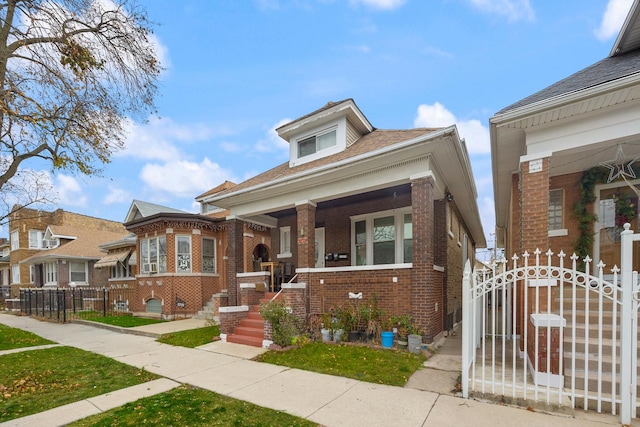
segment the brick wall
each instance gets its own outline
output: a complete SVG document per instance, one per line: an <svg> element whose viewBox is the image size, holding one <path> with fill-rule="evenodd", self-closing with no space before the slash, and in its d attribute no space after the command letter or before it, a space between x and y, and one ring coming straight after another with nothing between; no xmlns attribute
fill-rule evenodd
<svg viewBox="0 0 640 427"><path fill-rule="evenodd" d="M311 273L307 278L308 292L310 300L310 314L320 314L328 311L335 306L340 306L349 301L349 292L357 293L363 292L363 301L370 301L375 297L378 301L378 306L390 315L402 315L411 314L411 269L388 269L383 270L349 271Z"/></svg>

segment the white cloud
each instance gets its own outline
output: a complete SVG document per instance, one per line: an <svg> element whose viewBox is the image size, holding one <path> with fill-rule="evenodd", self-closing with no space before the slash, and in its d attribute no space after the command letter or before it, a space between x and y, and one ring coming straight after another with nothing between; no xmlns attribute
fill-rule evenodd
<svg viewBox="0 0 640 427"><path fill-rule="evenodd" d="M116 203L123 203L131 201L134 198L130 192L124 189L118 188L109 185L109 190L103 199L103 203L108 205Z"/></svg>
<svg viewBox="0 0 640 427"><path fill-rule="evenodd" d="M535 20L535 13L529 1L530 0L468 0L471 4L481 11L506 17L510 22L514 22L522 20L533 21Z"/></svg>
<svg viewBox="0 0 640 427"><path fill-rule="evenodd" d="M282 119L269 129L265 138L260 139L255 145L255 150L259 152L281 152L288 153L289 149L289 146L288 142L281 138L277 133L276 129L283 125L292 121L291 119L287 118Z"/></svg>
<svg viewBox="0 0 640 427"><path fill-rule="evenodd" d="M139 178L151 189L156 192L165 193L169 193L174 196L181 197L195 197L198 193L203 192L220 184L226 180L235 181L232 171L223 168L218 164L205 157L200 163L182 160L178 160L160 165L161 164L148 164L143 167Z"/></svg>
<svg viewBox="0 0 640 427"><path fill-rule="evenodd" d="M465 139L468 152L471 154L485 154L490 152L490 146L489 129L476 119L464 120L459 119L451 112L438 102L431 105L422 104L418 108L417 115L414 121L414 126L419 127L447 127L456 124L460 137Z"/></svg>
<svg viewBox="0 0 640 427"><path fill-rule="evenodd" d="M207 140L212 137L213 132L206 125L198 123L192 124L179 124L168 118L150 117L148 124L139 124L129 121L125 127L125 132L127 136L124 149L113 154L116 156L128 156L142 159L170 161L182 157L180 150L176 147L176 143L187 143Z"/></svg>
<svg viewBox="0 0 640 427"><path fill-rule="evenodd" d="M405 2L405 0L351 0L352 5L362 4L368 7L384 10L390 10L398 8L402 6Z"/></svg>
<svg viewBox="0 0 640 427"><path fill-rule="evenodd" d="M594 32L596 38L603 41L617 35L622 26L631 6L633 0L609 0L600 25Z"/></svg>
<svg viewBox="0 0 640 427"><path fill-rule="evenodd" d="M232 153L236 153L243 152L244 148L239 144L232 142L228 141L224 141L219 144L219 146L223 151Z"/></svg>
<svg viewBox="0 0 640 427"><path fill-rule="evenodd" d="M53 188L55 193L57 194L59 203L73 206L84 207L87 203L87 196L82 193L82 187L74 177L62 174L59 174L54 176Z"/></svg>

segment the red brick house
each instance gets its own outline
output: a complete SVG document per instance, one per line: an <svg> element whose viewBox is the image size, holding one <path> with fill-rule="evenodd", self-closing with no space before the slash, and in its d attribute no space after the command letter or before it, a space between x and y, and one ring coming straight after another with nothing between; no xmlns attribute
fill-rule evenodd
<svg viewBox="0 0 640 427"><path fill-rule="evenodd" d="M638 185L636 169L639 165L640 141L640 12L636 1L608 57L560 81L497 112L490 120L497 236L499 245L504 246L507 254L551 247L557 252L586 254L611 266L619 263L619 234L621 222L629 219L634 230L638 230L637 209L637 196L624 179ZM585 210L576 214L576 204L585 202ZM587 227L581 232L581 224Z"/></svg>
<svg viewBox="0 0 640 427"><path fill-rule="evenodd" d="M428 343L459 320L462 271L465 259L474 262L475 249L486 245L476 201L477 195L466 148L455 127L434 129L382 130L374 128L352 99L327 105L277 129L279 136L289 142L290 154L289 161L239 184L208 192L195 199L203 205L202 212L223 209L229 212L224 221L214 222L225 237L218 240L226 257L223 288L228 289L228 304L236 307L247 303L242 296L244 285L255 279L244 275L257 269L258 263L271 262L290 280L293 276L299 297L297 310L306 313L321 313L347 301L349 293L362 293L363 299L377 297L380 306L390 314L410 314Z"/></svg>
<svg viewBox="0 0 640 427"><path fill-rule="evenodd" d="M638 200L640 156L640 2L635 0L627 18L608 57L497 112L490 120L490 127L496 222L497 245L505 247L507 260L528 253L530 263L534 262L533 254L538 248L546 260L546 250L551 249L550 264L556 268L560 262L559 253L565 253L565 267L571 266L571 254L577 253L578 268L584 271L585 259L593 260L587 272L597 276L600 260L604 265L604 280L612 280L612 267L621 265L621 233L623 224L629 222L632 230L639 231ZM521 337L528 332L530 362L547 356L541 350L536 358L532 352L537 338L545 346L544 333L552 334L549 357L552 361L551 370L561 385L563 372L558 369L560 354L559 331L571 317L571 298L585 300L560 291L560 284L567 275L551 279L519 281L516 332ZM539 327L535 334L533 317L527 317L521 313L543 314L556 319L553 328ZM640 266L640 252L635 242L633 264L636 271ZM566 337L580 326L574 317L573 329L566 328ZM600 333L604 327L591 325L593 335ZM601 318L603 310L611 312L611 307L599 308ZM581 305L582 315L590 310ZM540 372L547 372L542 362ZM527 308L522 300L528 297ZM520 350L525 345L521 339Z"/></svg>

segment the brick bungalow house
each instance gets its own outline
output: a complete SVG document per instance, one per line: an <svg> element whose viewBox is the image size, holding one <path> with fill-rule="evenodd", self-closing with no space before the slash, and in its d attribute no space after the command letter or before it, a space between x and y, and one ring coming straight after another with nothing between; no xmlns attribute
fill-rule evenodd
<svg viewBox="0 0 640 427"><path fill-rule="evenodd" d="M247 304L241 293L256 280L249 273L266 264L296 283L282 286L284 290L298 293L298 314L322 313L349 300L349 294L361 293L364 300L376 296L380 306L390 314L410 314L428 343L460 319L461 284L463 264L468 259L475 260L475 249L486 245L476 201L477 195L466 148L455 126L435 129L380 130L373 127L351 98L338 102L332 102L277 129L279 136L289 142L290 154L289 161L239 184L215 189L195 198L202 206L202 212L228 210L225 221L210 220L194 229L194 236L218 232L223 236L217 241L226 258L222 287L228 290L228 306L241 306ZM197 252L199 243L193 243L194 266L197 270ZM169 228L176 234L190 231L173 225Z"/></svg>
<svg viewBox="0 0 640 427"><path fill-rule="evenodd" d="M576 252L580 265L587 255L593 260L590 273L596 275L600 259L606 266L604 279L610 279L612 267L620 265L620 234L623 223L630 222L632 229L638 231L638 193L632 187L639 188L640 130L640 9L638 0L634 0L628 16L609 55L600 61L497 112L490 120L490 129L496 220L497 245L505 247L507 260L513 255L532 254L538 247L544 254L549 248L553 252L552 263L557 266L560 260L556 255L563 251L566 255L565 266L572 264L569 256ZM568 310L570 293L559 299L558 280L549 280L544 283L528 284L528 306L525 312L534 313L539 303L539 313L555 315L564 311L564 320L571 319ZM522 282L519 284L517 334L522 335L524 331ZM558 342L551 339L552 372L558 375ZM532 321L527 320L530 360L535 335ZM636 270L640 267L640 252L635 242L633 263ZM555 324L552 333L557 337L560 323ZM536 300L534 288L541 297ZM540 328L541 334L548 328Z"/></svg>
<svg viewBox="0 0 640 427"><path fill-rule="evenodd" d="M9 218L11 282L11 293L13 298L17 297L21 288L50 286L55 287L66 287L71 284L81 286L90 284L103 286L107 284L107 276L100 270L94 270L94 265L103 255L98 248L100 244L124 237L127 233L121 223L60 210L49 212L15 206Z"/></svg>

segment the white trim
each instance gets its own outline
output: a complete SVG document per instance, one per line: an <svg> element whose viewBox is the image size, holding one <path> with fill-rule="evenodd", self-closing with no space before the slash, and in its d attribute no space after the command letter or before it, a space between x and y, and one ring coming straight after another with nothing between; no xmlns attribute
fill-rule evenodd
<svg viewBox="0 0 640 427"><path fill-rule="evenodd" d="M249 306L243 305L241 306L234 306L220 307L219 309L219 313L229 313L248 312L249 310Z"/></svg>
<svg viewBox="0 0 640 427"><path fill-rule="evenodd" d="M444 273L445 271L445 267L436 265L433 265L433 270L437 271L442 272Z"/></svg>
<svg viewBox="0 0 640 427"><path fill-rule="evenodd" d="M279 184L302 179L324 171L337 169L337 168L350 165L366 159L374 158L387 153L392 152L421 143L425 141L432 141L456 133L455 124L446 128L410 139L388 146L352 157L298 173L289 175L235 191L222 195L218 193L213 194L202 200L208 202L215 202L245 194L255 192L267 188L277 187Z"/></svg>
<svg viewBox="0 0 640 427"><path fill-rule="evenodd" d="M351 258L351 265L356 266L356 223L365 221L366 244L365 242L367 265L377 265L368 263L373 262L374 254L373 249L374 245L373 236L374 221L379 218L390 217L394 217L394 223L395 233L394 237L395 251L395 261L403 260L404 256L404 216L408 214L412 214L412 206L408 206L400 208L352 216L350 217L351 225L351 252L353 255Z"/></svg>
<svg viewBox="0 0 640 427"><path fill-rule="evenodd" d="M535 370L535 366L527 355L527 361L533 380L534 384L541 386L548 386L552 388L560 388L564 386L564 375L547 373L548 372L539 372Z"/></svg>
<svg viewBox="0 0 640 427"><path fill-rule="evenodd" d="M552 313L534 313L530 315L531 323L535 326L546 328L547 327L566 327L566 319L556 314Z"/></svg>
<svg viewBox="0 0 640 427"><path fill-rule="evenodd" d="M248 272L238 273L237 272L236 277L240 278L255 277L266 277L270 276L269 272L265 271L259 271L257 272Z"/></svg>
<svg viewBox="0 0 640 427"><path fill-rule="evenodd" d="M554 230L549 230L548 233L548 237L552 237L567 236L568 234L568 229L558 229Z"/></svg>
<svg viewBox="0 0 640 427"><path fill-rule="evenodd" d="M410 181L414 181L418 179L430 177L435 181L433 182L437 181L435 174L430 170L428 171L427 171L410 175L409 178Z"/></svg>
<svg viewBox="0 0 640 427"><path fill-rule="evenodd" d="M523 163L535 160L540 160L545 158L552 157L553 152L549 151L541 151L543 152L534 153L521 156L520 157L520 163Z"/></svg>
<svg viewBox="0 0 640 427"><path fill-rule="evenodd" d="M302 282L293 282L289 283L283 283L281 286L282 289L306 289L307 286L306 283Z"/></svg>
<svg viewBox="0 0 640 427"><path fill-rule="evenodd" d="M254 283L240 283L239 286L240 289L254 289L256 288L256 284Z"/></svg>
<svg viewBox="0 0 640 427"><path fill-rule="evenodd" d="M336 267L314 268L297 268L295 273L323 273L346 272L369 271L382 270L405 269L409 269L413 267L413 263L404 263L400 264L386 264L374 265L354 266Z"/></svg>

